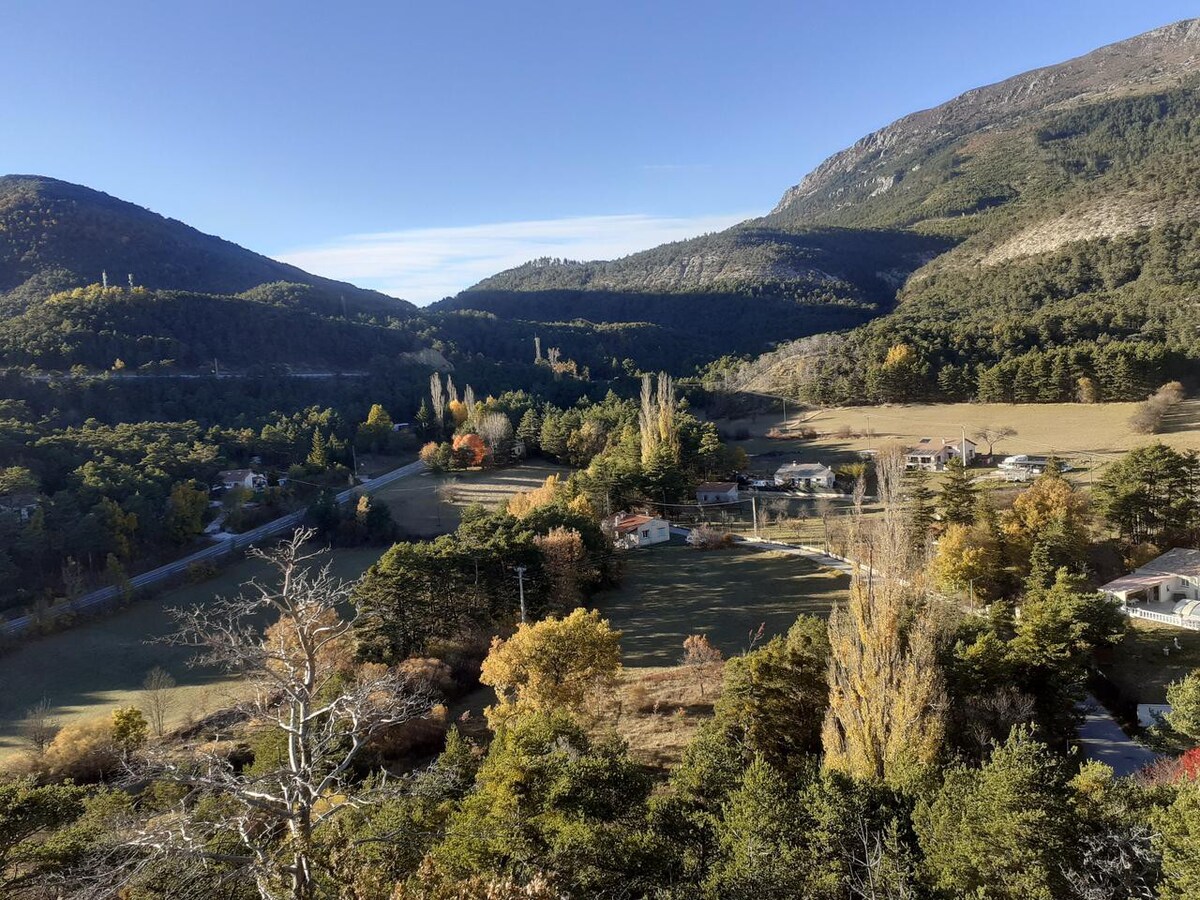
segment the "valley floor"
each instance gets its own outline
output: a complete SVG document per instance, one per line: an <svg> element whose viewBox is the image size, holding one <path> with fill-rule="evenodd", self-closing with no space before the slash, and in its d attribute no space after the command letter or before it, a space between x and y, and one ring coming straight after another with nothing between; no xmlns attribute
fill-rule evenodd
<svg viewBox="0 0 1200 900"><path fill-rule="evenodd" d="M51 716L60 726L106 714L114 707L138 703L147 672L160 665L178 681L172 693L169 727L177 727L230 703L235 697L239 683L220 672L187 666L193 651L154 642L175 629L167 609L209 602L214 596L236 594L244 583L267 572L258 560L243 559L221 570L215 578L202 583L174 588L140 601L121 611L44 636L23 640L0 655L0 762L20 750L21 721L29 710L44 699L51 705ZM392 508L394 518L408 534L420 535L443 533L456 528L460 510L471 503L501 504L514 493L539 486L549 474L564 472L562 468L534 463L503 470L453 473L437 476L426 473L388 485L375 494ZM361 575L384 551L378 547L331 550L332 567L338 578L353 579Z"/></svg>
<svg viewBox="0 0 1200 900"><path fill-rule="evenodd" d="M969 439L983 426L1013 426L1018 434L994 445L996 458L1017 454L1060 455L1077 468L1074 477L1083 481L1096 477L1103 467L1131 448L1160 441L1177 449L1200 449L1200 399L1184 401L1169 414L1162 434L1136 434L1127 423L1138 404L1130 403L1088 404L943 404L870 406L805 410L789 409L785 420L782 407L753 417L713 420L720 430L751 457L753 471L767 473L790 461L819 461L832 466L859 460L861 452L890 441L913 443L923 437L960 440L964 429ZM815 439L800 439L799 429L815 429ZM784 436L781 440L766 437L775 428ZM979 453L987 452L987 444L980 444Z"/></svg>

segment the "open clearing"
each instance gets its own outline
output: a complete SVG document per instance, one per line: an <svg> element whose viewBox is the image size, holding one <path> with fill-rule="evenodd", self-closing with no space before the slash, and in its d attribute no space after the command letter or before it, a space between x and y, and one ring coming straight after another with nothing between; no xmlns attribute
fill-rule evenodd
<svg viewBox="0 0 1200 900"><path fill-rule="evenodd" d="M175 629L166 609L207 602L217 595L235 594L246 581L267 574L261 562L246 559L223 569L216 578L201 584L178 587L136 603L116 613L50 635L26 640L0 655L0 761L20 747L20 722L30 708L45 698L53 706L53 718L62 725L108 713L114 706L138 704L145 676L155 665L165 668L179 683L172 693L171 727L226 705L235 697L237 682L220 672L187 667L192 650L146 642ZM438 534L454 529L461 509L470 503L501 504L513 493L540 485L547 475L566 471L552 466L530 465L498 471L416 476L393 483L377 494L392 507L396 519L409 534ZM338 577L356 579L383 553L383 547L338 549L331 553L331 564ZM447 484L453 485L449 491L438 489Z"/></svg>
<svg viewBox="0 0 1200 900"><path fill-rule="evenodd" d="M754 471L769 472L788 461L820 461L833 466L858 460L861 451L889 441L913 442L921 437L959 439L965 426L968 438L983 426L1012 426L1019 434L995 445L997 457L1016 454L1047 455L1054 453L1069 459L1084 472L1092 466L1095 472L1130 448L1160 441L1178 449L1200 449L1200 399L1182 402L1168 417L1163 434L1153 435L1134 434L1127 425L1137 403L1086 404L953 404L872 406L790 411L785 424L781 408L749 418L714 420L721 432L731 438L744 429L751 437L732 444L743 448L752 458ZM819 432L816 439L787 438L780 440L767 439L766 432L776 427L786 434L805 427Z"/></svg>
<svg viewBox="0 0 1200 900"><path fill-rule="evenodd" d="M555 475L565 478L570 472L569 468L543 463L528 463L517 467L493 471L472 471L422 475L401 479L373 493L374 499L387 503L404 534L414 537L429 537L454 531L463 508L477 503L494 508L503 504L515 493L540 487L548 476Z"/></svg>
<svg viewBox="0 0 1200 900"><path fill-rule="evenodd" d="M1112 663L1102 667L1124 695L1141 703L1162 703L1166 701L1166 688L1168 684L1183 677L1200 666L1200 633L1140 619L1131 619L1128 632L1123 642L1114 652Z"/></svg>
<svg viewBox="0 0 1200 900"><path fill-rule="evenodd" d="M737 547L716 551L697 551L679 540L625 553L625 573L621 586L595 596L594 605L613 626L621 630L624 661L627 666L672 666L680 661L686 636L702 633L727 656L745 651L761 625L764 639L786 631L801 612L825 616L849 585L847 577L796 555Z"/></svg>

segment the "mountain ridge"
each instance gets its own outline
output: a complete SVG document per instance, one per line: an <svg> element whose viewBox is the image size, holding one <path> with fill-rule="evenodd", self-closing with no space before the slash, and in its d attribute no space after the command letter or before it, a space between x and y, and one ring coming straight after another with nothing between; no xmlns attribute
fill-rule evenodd
<svg viewBox="0 0 1200 900"><path fill-rule="evenodd" d="M1018 114L1084 98L1094 102L1113 90L1113 82L1147 91L1183 73L1200 72L1200 18L1182 20L1106 45L1065 61L1024 72L994 83L969 90L935 106L909 114L864 136L848 148L834 153L792 187L786 190L769 217L785 215L820 193L837 190L828 183L846 177L861 179L863 189L882 176L863 169L864 163L875 157L875 173L886 167L884 163L909 149L905 143L905 132L918 128L934 129L936 140L960 137L979 122L980 115L1001 103ZM1161 62L1157 71L1146 71L1145 56L1152 53ZM875 182L877 190L885 182Z"/></svg>
<svg viewBox="0 0 1200 900"><path fill-rule="evenodd" d="M112 283L123 283L130 274L138 285L154 290L181 290L234 295L274 282L303 284L321 291L327 303L353 312L409 314L416 310L413 304L350 284L321 277L256 253L227 240L93 188L41 175L4 175L0 177L0 298L7 295L11 305L22 307L53 292L99 282L104 271Z"/></svg>

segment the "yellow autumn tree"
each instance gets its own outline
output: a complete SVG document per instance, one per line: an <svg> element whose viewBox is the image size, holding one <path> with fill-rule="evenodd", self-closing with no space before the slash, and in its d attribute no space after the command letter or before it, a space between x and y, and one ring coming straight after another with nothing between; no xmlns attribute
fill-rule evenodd
<svg viewBox="0 0 1200 900"><path fill-rule="evenodd" d="M1000 549L994 537L986 527L950 524L938 540L932 567L933 580L937 588L948 593L965 592L985 599L989 598L1002 562Z"/></svg>
<svg viewBox="0 0 1200 900"><path fill-rule="evenodd" d="M541 486L530 491L519 492L510 497L507 506L508 513L517 518L524 518L536 510L556 502L560 497L564 487L557 475L549 475Z"/></svg>
<svg viewBox="0 0 1200 900"><path fill-rule="evenodd" d="M620 632L613 629L597 612L578 608L564 618L549 617L536 623L521 624L515 634L507 640L496 637L482 666L480 682L495 689L499 702L485 711L489 722L494 728L521 711L565 710L573 714L581 713L590 701L612 689L620 670Z"/></svg>
<svg viewBox="0 0 1200 900"><path fill-rule="evenodd" d="M559 609L571 609L579 603L583 595L583 582L592 576L581 534L576 530L559 526L551 529L546 535L539 535L534 538L534 543L542 555L544 574L548 582L549 593L555 607Z"/></svg>
<svg viewBox="0 0 1200 900"><path fill-rule="evenodd" d="M901 486L905 460L899 447L883 448L875 462L883 515L878 527L868 535L857 520L851 542L860 561L853 572L848 602L832 611L828 628L830 640L829 705L822 733L825 766L861 779L881 779L893 784L907 784L938 759L944 735L945 686L938 662L936 620L920 573L914 570L912 550L906 535Z"/></svg>
<svg viewBox="0 0 1200 900"><path fill-rule="evenodd" d="M1060 545L1080 553L1088 540L1088 500L1056 471L1051 470L1036 479L1030 487L1020 493L1002 519L1002 529L1005 535L1026 553L1053 528Z"/></svg>
<svg viewBox="0 0 1200 900"><path fill-rule="evenodd" d="M462 401L455 399L448 404L448 409L453 421L456 426L463 424L468 419L469 413L467 405Z"/></svg>

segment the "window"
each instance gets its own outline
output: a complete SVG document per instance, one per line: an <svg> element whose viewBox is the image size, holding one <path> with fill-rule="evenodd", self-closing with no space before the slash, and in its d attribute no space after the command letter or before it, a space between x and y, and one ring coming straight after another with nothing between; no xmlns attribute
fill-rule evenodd
<svg viewBox="0 0 1200 900"><path fill-rule="evenodd" d="M642 531L642 537L644 537L648 538L650 535L650 531L647 529Z"/></svg>

